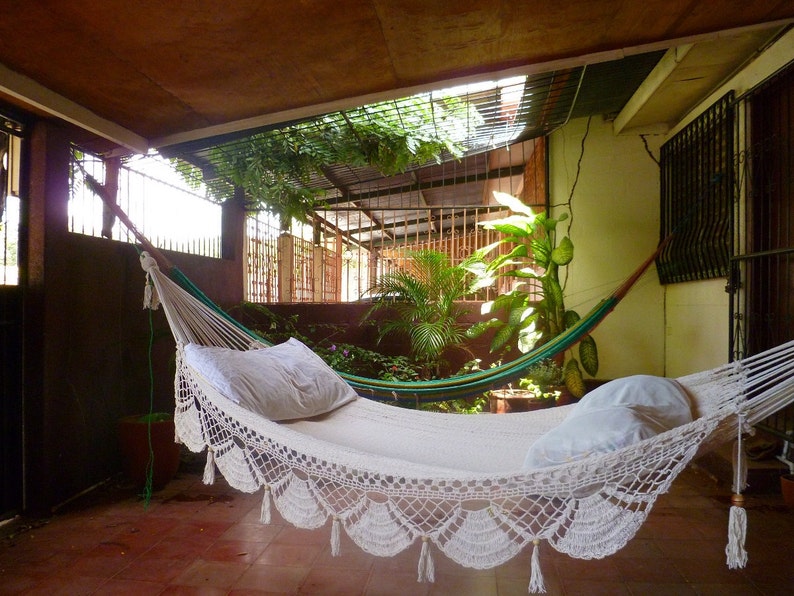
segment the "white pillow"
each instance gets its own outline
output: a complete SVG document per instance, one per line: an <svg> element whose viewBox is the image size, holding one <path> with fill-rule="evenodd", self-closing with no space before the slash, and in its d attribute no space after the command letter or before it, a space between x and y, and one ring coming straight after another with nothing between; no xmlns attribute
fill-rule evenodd
<svg viewBox="0 0 794 596"><path fill-rule="evenodd" d="M638 375L611 381L586 394L561 424L544 435L531 446L524 461L524 470L556 465L584 458L592 454L618 450L686 423L692 420L691 406L688 396L681 386L672 379L647 375Z"/></svg>
<svg viewBox="0 0 794 596"><path fill-rule="evenodd" d="M189 344L184 347L185 362L207 378L219 392L232 401L271 420L284 420L310 417L326 413L357 398L355 391L313 351L297 339L292 338L285 342L268 348L243 351L225 348Z"/></svg>

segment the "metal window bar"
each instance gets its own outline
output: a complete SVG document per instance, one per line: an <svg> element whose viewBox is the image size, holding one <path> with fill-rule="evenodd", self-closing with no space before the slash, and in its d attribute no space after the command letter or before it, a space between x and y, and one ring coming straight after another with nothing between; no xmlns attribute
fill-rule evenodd
<svg viewBox="0 0 794 596"><path fill-rule="evenodd" d="M280 232L277 220L264 214L258 214L247 219L247 255L246 278L246 300L258 303L273 303L278 301L279 291L278 264L278 239Z"/></svg>
<svg viewBox="0 0 794 596"><path fill-rule="evenodd" d="M445 207L438 209L436 233L420 233L416 224L417 220L428 221L427 212L418 213L413 209L387 209L369 212L366 216L356 209L344 210L339 208L325 212L323 221L334 221L352 225L345 233L327 229L311 241L292 234L293 260L289 279L279 279L278 238L282 233L274 222L260 217L248 218L247 301L266 303L279 301L278 283L289 283L291 300L297 302L332 301L356 301L365 297L378 278L398 268L405 268L409 253L425 249L435 250L449 255L451 265L459 264L476 250L493 242L497 236L492 230L486 230L477 224L498 213L505 213L502 206L459 208ZM501 288L485 290L467 300L492 299Z"/></svg>
<svg viewBox="0 0 794 596"><path fill-rule="evenodd" d="M175 173L171 182L123 165L119 172L118 204L154 246L163 249L216 258L221 257L221 207L200 194L181 185ZM84 178L83 169L101 184L105 183L105 166L101 158L85 153L80 153L80 167L73 163L71 169L70 194L68 210L68 228L70 232L102 238L104 210L102 201L89 188ZM122 242L135 243L136 239L123 225L113 225L111 239ZM143 159L135 162L134 167L149 168L153 163ZM170 173L163 168L164 175Z"/></svg>
<svg viewBox="0 0 794 596"><path fill-rule="evenodd" d="M728 275L730 251L730 218L734 203L733 166L734 140L733 94L731 91L679 133L661 147L661 239L675 231L673 238L657 259L657 268L660 280L664 284L724 277Z"/></svg>

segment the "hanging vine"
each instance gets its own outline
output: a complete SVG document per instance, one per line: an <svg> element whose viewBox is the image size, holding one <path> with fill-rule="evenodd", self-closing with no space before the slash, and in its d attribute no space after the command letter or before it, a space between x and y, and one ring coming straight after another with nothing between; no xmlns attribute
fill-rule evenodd
<svg viewBox="0 0 794 596"><path fill-rule="evenodd" d="M470 127L482 119L475 107L459 98L449 97L433 102L422 96L400 101L399 110L394 102L379 103L321 117L282 128L259 133L243 140L223 144L211 149L208 157L217 177L206 182L210 195L220 202L230 198L235 186L244 188L247 208L253 210L269 209L284 219L295 218L304 222L310 213L324 203L325 190L312 185L312 176L323 174L325 168L335 164L345 164L356 167L371 166L387 177L431 161L439 162L446 157L456 158L462 156L462 144ZM186 180L196 180L195 167L182 161L176 166Z"/></svg>

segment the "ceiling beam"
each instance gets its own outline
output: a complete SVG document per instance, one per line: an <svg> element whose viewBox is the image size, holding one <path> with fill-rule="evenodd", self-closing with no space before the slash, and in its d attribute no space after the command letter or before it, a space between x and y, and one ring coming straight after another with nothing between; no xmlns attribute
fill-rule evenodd
<svg viewBox="0 0 794 596"><path fill-rule="evenodd" d="M119 125L101 117L80 105L54 92L33 80L10 69L0 63L0 92L12 97L56 117L87 130L99 136L124 147L135 153L147 154L149 146L147 139Z"/></svg>

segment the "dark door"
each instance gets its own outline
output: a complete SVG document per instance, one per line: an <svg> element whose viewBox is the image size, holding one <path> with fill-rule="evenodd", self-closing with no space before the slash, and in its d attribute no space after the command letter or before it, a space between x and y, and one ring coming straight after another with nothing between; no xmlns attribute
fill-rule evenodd
<svg viewBox="0 0 794 596"><path fill-rule="evenodd" d="M0 381L0 520L14 515L22 506L22 359L22 292L19 283L19 224L20 218L19 183L21 139L6 130L0 130L0 356L2 360L2 375ZM13 129L13 124L9 119L2 117L3 127Z"/></svg>
<svg viewBox="0 0 794 596"><path fill-rule="evenodd" d="M747 236L748 252L753 257L747 260L747 302L746 349L748 354L754 354L794 338L794 185L791 180L794 166L794 69L790 68L755 93L751 98L749 114L750 152L751 193L747 213Z"/></svg>
<svg viewBox="0 0 794 596"><path fill-rule="evenodd" d="M22 421L21 376L21 293L18 286L5 286L0 286L0 350L2 350L2 393L0 393L0 520L10 517L20 511L22 502Z"/></svg>
<svg viewBox="0 0 794 596"><path fill-rule="evenodd" d="M732 354L737 357L756 354L794 338L794 67L790 66L740 99L737 113L740 117L737 137L742 145L737 162L738 196L746 196L745 209L739 209L733 228L735 243L732 261L731 300L733 305ZM794 440L794 406L789 406L763 421L757 426L788 441Z"/></svg>

